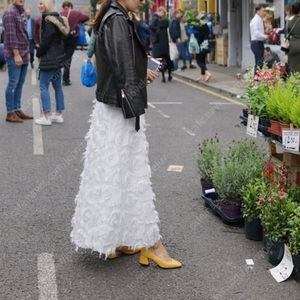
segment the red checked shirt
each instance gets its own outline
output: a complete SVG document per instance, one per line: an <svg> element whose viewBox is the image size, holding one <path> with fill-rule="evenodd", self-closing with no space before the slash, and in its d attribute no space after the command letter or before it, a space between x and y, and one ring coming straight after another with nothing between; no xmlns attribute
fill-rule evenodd
<svg viewBox="0 0 300 300"><path fill-rule="evenodd" d="M23 61L23 64L29 63L29 40L27 30L27 16L23 8L14 4L12 4L5 12L3 16L4 32L4 54L6 59L13 59L14 55L12 49L18 49L21 57Z"/></svg>

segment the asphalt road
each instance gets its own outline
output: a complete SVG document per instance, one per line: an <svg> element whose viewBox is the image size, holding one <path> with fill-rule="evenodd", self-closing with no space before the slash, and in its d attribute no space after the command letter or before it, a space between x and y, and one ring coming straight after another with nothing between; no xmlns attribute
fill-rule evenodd
<svg viewBox="0 0 300 300"><path fill-rule="evenodd" d="M198 89L198 85L177 81L175 77L171 82L161 83L159 79L148 88L150 106L146 114L148 139L150 146L150 157L153 174L153 187L157 198L156 207L161 220L160 227L164 243L172 256L183 262L183 268L175 270L163 270L153 264L147 268L138 264L138 255L131 256L121 255L116 259L109 261L100 260L96 253L81 250L77 253L70 241L71 221L75 206L74 199L78 191L79 179L82 168L82 154L85 148L85 136L89 127L88 120L93 108L94 88L83 87L80 83L80 69L84 55L78 51L72 66L72 86L64 87L66 107L64 115L65 123L40 128L30 120L18 125L5 122L5 101L4 94L8 74L0 72L1 99L0 138L1 181L0 206L0 300L26 299L31 300L98 300L102 299L125 300L193 299L198 300L283 299L300 300L300 284L292 279L278 284L268 271L271 267L262 248L262 243L246 240L242 227L226 226L220 219L205 208L202 200L195 156L198 148L198 142L218 134L224 146L233 138L238 139L245 137L245 130L237 126L242 106L237 102L231 102ZM23 109L29 113L38 108L29 100L38 96L38 87L32 84L31 73L29 69L23 93ZM166 171L170 165L183 166L182 172ZM244 261L251 257L256 265L250 270Z"/></svg>

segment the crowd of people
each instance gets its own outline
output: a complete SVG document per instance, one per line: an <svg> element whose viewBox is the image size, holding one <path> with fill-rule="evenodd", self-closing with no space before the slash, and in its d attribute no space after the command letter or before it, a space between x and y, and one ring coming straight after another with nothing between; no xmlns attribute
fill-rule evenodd
<svg viewBox="0 0 300 300"><path fill-rule="evenodd" d="M287 50L282 44L281 50L285 52L284 59L285 57L284 66L288 72L300 72L300 34L299 36L300 28L300 22L298 23L300 15L300 3L296 2L297 3L290 3L285 6L285 27L281 28L273 27L272 23L269 20L267 12L268 6L267 4L258 4L255 9L256 13L250 23L251 45L251 49L255 58L255 73L258 68L262 68L265 63L271 69L275 63L280 63L280 56L272 50L270 46L266 47L264 43L267 40L270 45L275 44L280 44L280 35L283 34L285 39L290 44Z"/></svg>

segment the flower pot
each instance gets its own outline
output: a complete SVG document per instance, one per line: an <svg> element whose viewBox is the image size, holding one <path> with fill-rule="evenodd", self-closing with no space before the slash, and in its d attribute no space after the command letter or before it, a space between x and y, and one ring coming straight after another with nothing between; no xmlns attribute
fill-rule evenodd
<svg viewBox="0 0 300 300"><path fill-rule="evenodd" d="M242 109L244 119L243 117L243 123L246 127L248 118L249 110L247 108L243 108L245 109Z"/></svg>
<svg viewBox="0 0 300 300"><path fill-rule="evenodd" d="M212 182L208 182L204 181L201 179L200 178L200 182L202 189L202 193L205 194L205 191L210 189L214 188L214 186Z"/></svg>
<svg viewBox="0 0 300 300"><path fill-rule="evenodd" d="M239 205L230 205L221 203L220 206L222 211L229 217L235 217L239 215L240 213L241 206Z"/></svg>
<svg viewBox="0 0 300 300"><path fill-rule="evenodd" d="M300 281L300 255L294 255L293 257L292 255L294 267L292 274L291 273L292 278L297 279L295 280Z"/></svg>
<svg viewBox="0 0 300 300"><path fill-rule="evenodd" d="M270 240L265 234L264 229L262 233L263 241L263 249L267 252L269 251L270 245Z"/></svg>
<svg viewBox="0 0 300 300"><path fill-rule="evenodd" d="M263 236L261 223L259 218L255 217L254 217L252 222L248 222L246 217L244 220L245 222L245 234L246 238L252 240L257 241L261 241L263 240Z"/></svg>
<svg viewBox="0 0 300 300"><path fill-rule="evenodd" d="M290 130L291 126L290 124L280 123L280 136L282 136L282 131L285 130Z"/></svg>
<svg viewBox="0 0 300 300"><path fill-rule="evenodd" d="M263 126L263 127L267 127L267 128L271 126L271 124L270 119L262 118L259 119L259 124Z"/></svg>
<svg viewBox="0 0 300 300"><path fill-rule="evenodd" d="M270 123L270 125L271 129L276 131L280 131L280 125L279 121L273 120L271 118Z"/></svg>
<svg viewBox="0 0 300 300"><path fill-rule="evenodd" d="M274 241L270 240L269 251L268 250L269 257L268 255L268 260L272 265L277 266L281 261L283 257L284 253L284 242L278 241Z"/></svg>

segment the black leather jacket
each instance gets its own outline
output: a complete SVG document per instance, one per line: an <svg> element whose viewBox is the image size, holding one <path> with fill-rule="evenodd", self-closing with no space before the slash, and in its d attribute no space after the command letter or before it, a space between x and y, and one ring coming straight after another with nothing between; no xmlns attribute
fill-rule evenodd
<svg viewBox="0 0 300 300"><path fill-rule="evenodd" d="M127 13L123 7L114 1L103 18L98 32L96 32L96 42L95 51L98 74L97 79L96 97L98 101L118 107L122 107L125 118L137 117L137 122L140 115L144 114L147 106L147 93L146 89L147 83L147 55L140 40L132 22L129 18ZM122 96L126 98L126 102L129 104L132 115L125 115L122 105Z"/></svg>

